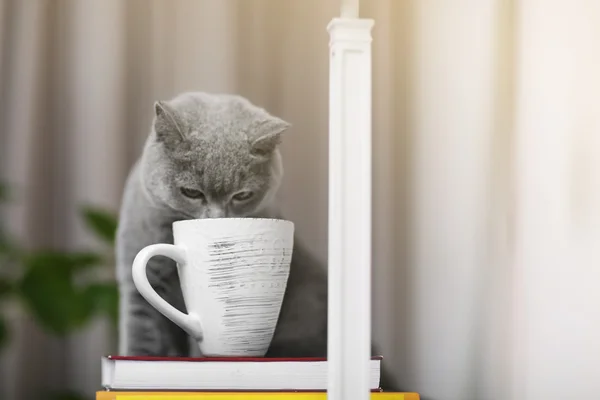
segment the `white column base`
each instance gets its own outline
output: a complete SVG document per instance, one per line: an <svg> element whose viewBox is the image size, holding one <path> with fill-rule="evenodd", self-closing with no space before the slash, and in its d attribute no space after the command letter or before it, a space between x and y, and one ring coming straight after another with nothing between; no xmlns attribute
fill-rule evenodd
<svg viewBox="0 0 600 400"><path fill-rule="evenodd" d="M370 398L371 314L371 40L371 30L375 22L369 19L335 18L329 23L330 43L330 68L329 217L329 240L328 353L329 369L328 400L366 400Z"/></svg>

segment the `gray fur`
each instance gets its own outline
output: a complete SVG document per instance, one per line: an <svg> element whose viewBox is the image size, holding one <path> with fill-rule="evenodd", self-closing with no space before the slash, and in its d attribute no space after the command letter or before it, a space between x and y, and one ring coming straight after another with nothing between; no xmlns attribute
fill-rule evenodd
<svg viewBox="0 0 600 400"><path fill-rule="evenodd" d="M190 92L154 104L155 116L142 155L131 170L124 189L117 239L117 272L121 295L120 312L119 352L123 355L176 356L197 356L197 345L191 345L187 334L157 311L138 293L132 281L131 266L136 254L146 245L173 242L171 224L179 219L229 217L261 217L280 218L274 198L284 175L278 145L290 125L239 96ZM267 357L327 356L327 270L309 254L296 238L290 275L278 325ZM185 306L174 261L163 257L150 259L147 270L150 283L168 302L185 312ZM181 187L203 191L204 199L190 199L181 194ZM231 196L242 191L252 191L255 196L245 201L234 201Z"/></svg>

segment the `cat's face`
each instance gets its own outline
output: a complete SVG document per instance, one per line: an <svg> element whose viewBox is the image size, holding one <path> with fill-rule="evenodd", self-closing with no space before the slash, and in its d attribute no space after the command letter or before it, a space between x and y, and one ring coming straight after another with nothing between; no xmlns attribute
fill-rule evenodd
<svg viewBox="0 0 600 400"><path fill-rule="evenodd" d="M288 123L267 113L240 96L226 95L212 95L204 93L185 93L169 101L162 101L155 104L155 115L152 132L146 147L142 163L143 183L148 194L156 201L187 218L245 217L257 214L271 201L279 186L283 172L278 148L281 134L289 127Z"/></svg>

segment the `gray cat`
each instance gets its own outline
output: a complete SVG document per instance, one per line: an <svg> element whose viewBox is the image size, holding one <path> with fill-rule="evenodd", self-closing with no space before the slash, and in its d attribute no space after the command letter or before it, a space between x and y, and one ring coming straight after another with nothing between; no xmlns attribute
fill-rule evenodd
<svg viewBox="0 0 600 400"><path fill-rule="evenodd" d="M120 318L119 351L121 355L152 356L198 356L198 350L184 331L153 308L137 291L131 278L131 265L137 253L146 245L173 242L171 224L180 219L230 217L257 217L282 218L276 206L275 197L283 177L283 170L279 147L283 135L290 125L239 96L188 91L168 101L155 102L153 123L141 157L132 168L125 187L117 236L117 273L120 290ZM267 357L321 357L327 355L327 270L295 239L289 280L277 327ZM154 257L148 264L148 278L155 290L172 305L185 313L185 308L175 263L164 257Z"/></svg>

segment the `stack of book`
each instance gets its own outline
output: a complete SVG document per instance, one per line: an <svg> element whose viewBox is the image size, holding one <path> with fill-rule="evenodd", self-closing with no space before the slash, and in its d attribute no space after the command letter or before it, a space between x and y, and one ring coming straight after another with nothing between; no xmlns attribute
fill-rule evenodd
<svg viewBox="0 0 600 400"><path fill-rule="evenodd" d="M298 359L264 358L183 358L107 356L102 358L102 389L96 393L96 400L204 400L257 399L276 400L282 399L303 400L326 400L328 368L326 358L302 358ZM418 393L401 393L383 392L380 387L380 376L382 357L373 357L371 361L371 398L385 400L419 400Z"/></svg>

